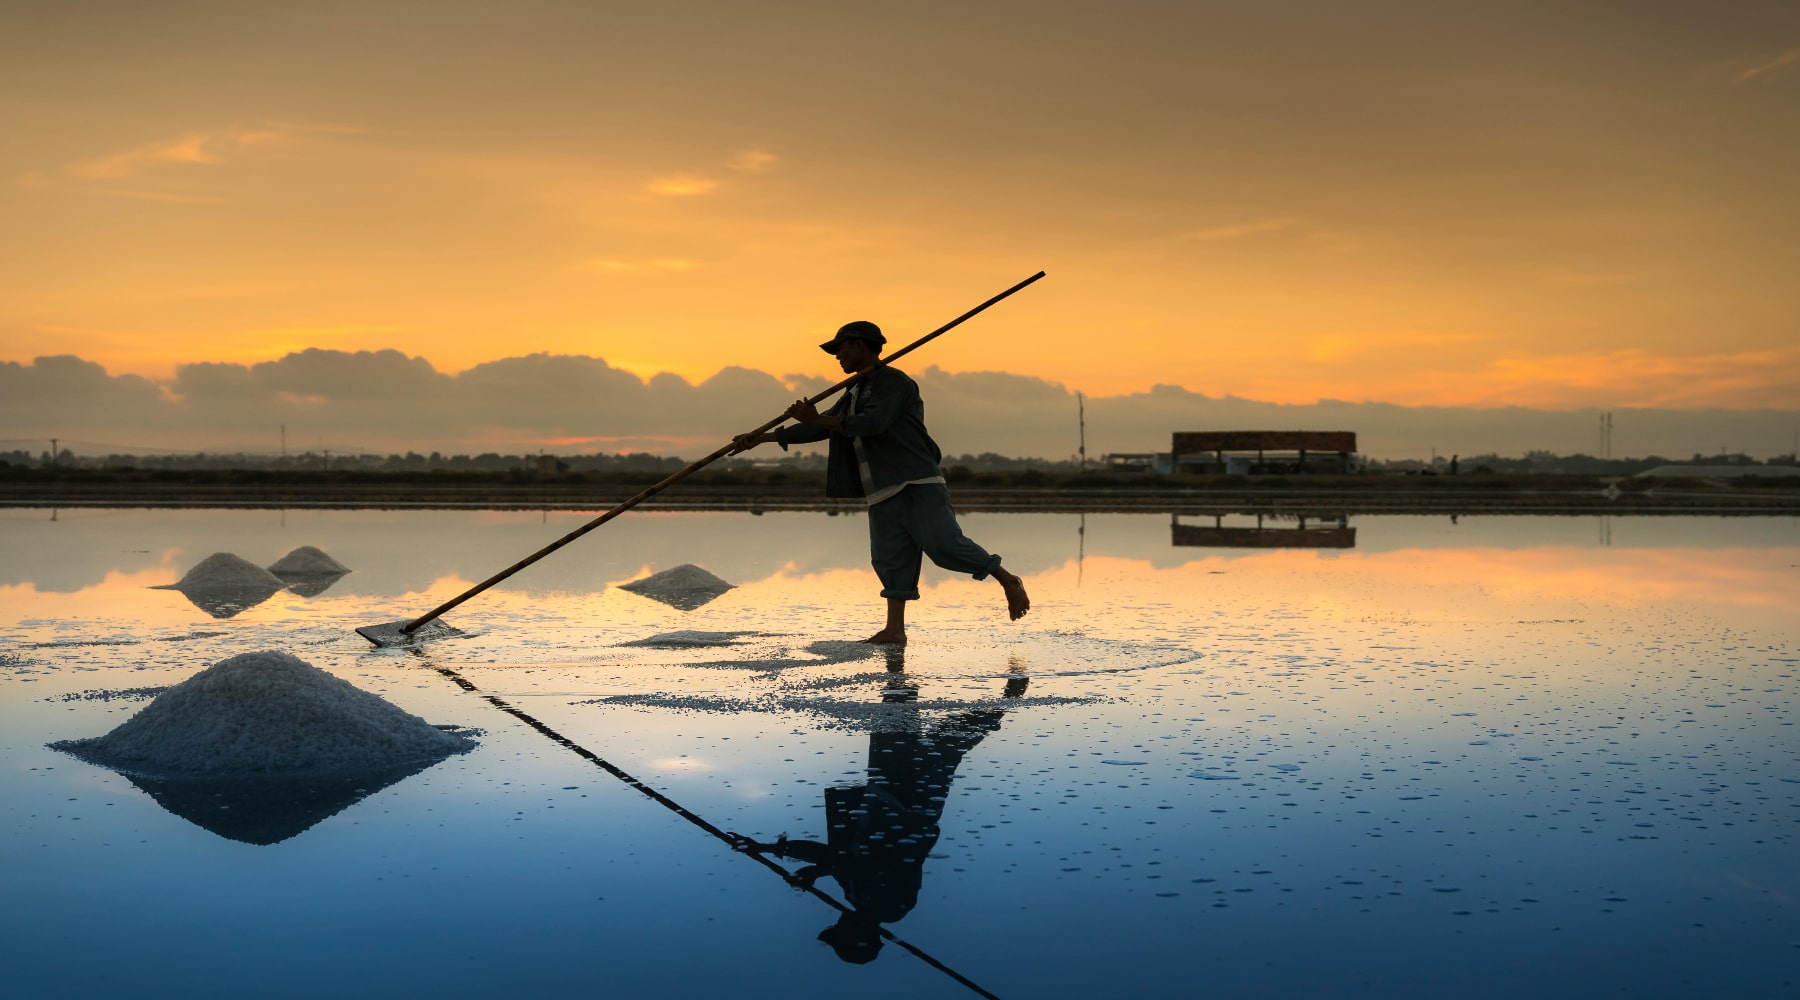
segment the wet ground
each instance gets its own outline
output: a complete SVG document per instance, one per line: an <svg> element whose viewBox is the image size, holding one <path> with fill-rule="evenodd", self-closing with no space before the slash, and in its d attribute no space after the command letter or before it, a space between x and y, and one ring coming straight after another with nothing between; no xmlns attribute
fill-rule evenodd
<svg viewBox="0 0 1800 1000"><path fill-rule="evenodd" d="M413 616L579 524L580 515L507 512L13 511L0 514L0 921L8 996L415 994L857 996L1394 996L1775 996L1800 988L1800 743L1794 728L1800 649L1800 524L1791 518L1383 517L1289 521L1126 515L970 514L964 527L1027 579L1035 610L1006 624L998 586L928 572L903 655L845 643L880 625L860 516L645 513L607 527L448 617L470 634L411 651L371 649L351 628ZM478 749L425 767L323 781L162 782L86 764L44 744L106 733L169 685L237 652L284 649L437 724L481 730ZM266 568L300 545L314 545L352 572L254 587L167 589L216 552ZM701 603L627 591L621 585L690 562L737 586Z"/></svg>

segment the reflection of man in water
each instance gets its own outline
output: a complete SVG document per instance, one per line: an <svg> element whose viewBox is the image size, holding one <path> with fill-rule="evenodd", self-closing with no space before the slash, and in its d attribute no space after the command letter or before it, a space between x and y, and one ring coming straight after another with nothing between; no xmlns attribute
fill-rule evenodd
<svg viewBox="0 0 1800 1000"><path fill-rule="evenodd" d="M878 360L886 338L874 323L858 321L842 326L833 339L819 346L834 356L844 373L869 373L822 414L807 400L796 401L785 415L799 423L769 432L739 434L734 440L739 452L767 443L779 443L784 450L793 444L828 441L827 496L862 499L868 506L871 560L887 600L887 624L865 642L904 645L906 602L919 599L918 583L924 555L941 567L981 580L991 576L1001 585L1012 621L1026 614L1031 604L1022 580L1000 565L1001 560L965 536L957 522L939 463L942 453L927 431L918 386L908 375Z"/></svg>
<svg viewBox="0 0 1800 1000"><path fill-rule="evenodd" d="M922 883L923 863L938 841L940 819L952 779L961 761L986 735L999 729L1004 709L997 707L959 711L926 730L915 716L910 730L870 733L868 779L861 785L825 790L828 842L780 839L770 845L744 839L741 849L806 862L794 877L809 886L822 875L836 879L851 909L818 935L846 962L862 964L874 959L883 944L879 925L899 921L915 906ZM882 699L890 703L916 699L917 689L896 676ZM1029 678L1017 677L1008 681L1003 698L1018 698L1025 692Z"/></svg>

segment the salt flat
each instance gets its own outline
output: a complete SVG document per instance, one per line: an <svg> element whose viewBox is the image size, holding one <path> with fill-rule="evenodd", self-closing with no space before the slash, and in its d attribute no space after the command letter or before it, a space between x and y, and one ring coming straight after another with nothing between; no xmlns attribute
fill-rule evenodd
<svg viewBox="0 0 1800 1000"><path fill-rule="evenodd" d="M1791 990L1800 933L1800 746L1793 729L1800 651L1800 528L1792 519L1357 517L1350 549L1178 547L1167 515L967 515L967 528L1027 579L1035 608L1021 623L1005 623L997 587L931 571L903 653L851 643L880 624L860 518L806 514L633 514L449 616L468 636L412 649L373 649L350 629L418 613L579 523L579 513L461 512L8 511L0 523L0 869L11 903L0 953L22 995L84 995L120 988L208 995L459 991L559 993L916 996L985 990L1001 996L1256 994L1297 996L1774 995ZM271 648L287 651L428 722L480 735L475 749L358 789L209 789L184 799L46 746L108 733L163 690L230 656ZM304 544L353 569L322 592L279 591L220 620L167 586L217 551L263 566ZM622 587L684 563L735 585L686 610ZM262 843L206 819L211 802L273 807ZM622 773L720 832L763 845L758 861L618 776ZM854 916L780 878L816 864L814 888ZM871 950L856 934L873 924L893 936Z"/></svg>

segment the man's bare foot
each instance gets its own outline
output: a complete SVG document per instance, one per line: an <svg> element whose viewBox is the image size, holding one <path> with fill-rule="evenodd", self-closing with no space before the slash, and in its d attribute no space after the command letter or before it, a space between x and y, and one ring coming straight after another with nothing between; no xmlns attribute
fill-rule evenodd
<svg viewBox="0 0 1800 1000"><path fill-rule="evenodd" d="M907 637L904 629L886 628L868 638L861 641L864 643L871 644L904 646L907 642Z"/></svg>
<svg viewBox="0 0 1800 1000"><path fill-rule="evenodd" d="M1011 620L1017 620L1025 615L1030 607L1030 600L1021 580L1018 576L998 570L994 574L1002 585L1007 601L1009 615Z"/></svg>

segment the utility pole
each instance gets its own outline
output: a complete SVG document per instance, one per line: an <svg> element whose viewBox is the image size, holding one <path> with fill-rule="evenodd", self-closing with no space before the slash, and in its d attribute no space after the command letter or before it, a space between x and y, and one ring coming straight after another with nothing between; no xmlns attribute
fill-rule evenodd
<svg viewBox="0 0 1800 1000"><path fill-rule="evenodd" d="M287 457L287 452L285 424L280 424L280 435L281 457L285 464Z"/></svg>
<svg viewBox="0 0 1800 1000"><path fill-rule="evenodd" d="M1079 465L1080 471L1085 472L1087 467L1085 444L1085 403L1083 393L1077 392L1078 406L1079 442Z"/></svg>
<svg viewBox="0 0 1800 1000"><path fill-rule="evenodd" d="M52 444L51 455L51 466L57 466L59 463L59 456L58 439L53 437L51 440Z"/></svg>

